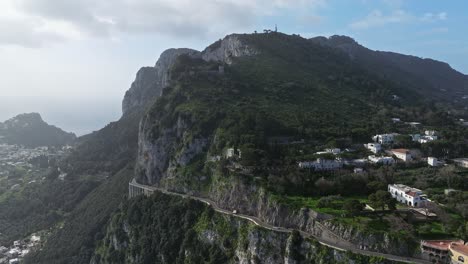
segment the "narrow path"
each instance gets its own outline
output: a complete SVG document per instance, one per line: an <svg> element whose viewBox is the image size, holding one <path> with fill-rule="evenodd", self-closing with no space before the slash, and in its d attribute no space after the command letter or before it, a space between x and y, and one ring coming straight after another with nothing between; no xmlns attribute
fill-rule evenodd
<svg viewBox="0 0 468 264"><path fill-rule="evenodd" d="M211 206L216 211L231 216L241 218L250 221L256 225L266 229L271 230L276 232L289 233L293 232L295 229L286 228L274 226L264 222L255 216L246 215L232 212L228 210L221 208L213 201L209 199L190 195L172 192L161 188L139 184L133 179L131 183L132 186L140 188L144 190L152 192L157 191L166 194L199 201ZM341 251L349 251L354 253L368 256L381 257L389 260L409 263L432 264L432 262L420 259L400 256L382 253L360 249L348 241L337 241L328 237L318 237L301 230L296 230L304 237L316 239L320 244Z"/></svg>

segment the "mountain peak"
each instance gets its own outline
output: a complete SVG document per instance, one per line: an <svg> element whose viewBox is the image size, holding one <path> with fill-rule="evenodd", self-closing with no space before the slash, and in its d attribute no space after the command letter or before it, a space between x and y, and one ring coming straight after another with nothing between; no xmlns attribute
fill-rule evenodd
<svg viewBox="0 0 468 264"><path fill-rule="evenodd" d="M329 40L335 42L335 43L350 44L358 44L357 41L352 38L348 36L342 35L334 35L329 37Z"/></svg>
<svg viewBox="0 0 468 264"><path fill-rule="evenodd" d="M76 136L72 133L68 133L54 126L48 124L44 121L39 113L24 113L9 119L3 123L0 122L0 143L24 145L29 147L46 146L59 146L71 143L75 140Z"/></svg>

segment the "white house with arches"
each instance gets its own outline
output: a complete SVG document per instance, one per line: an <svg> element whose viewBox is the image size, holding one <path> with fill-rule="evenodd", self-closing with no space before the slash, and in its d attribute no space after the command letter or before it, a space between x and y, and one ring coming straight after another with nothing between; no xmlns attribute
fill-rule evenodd
<svg viewBox="0 0 468 264"><path fill-rule="evenodd" d="M426 202L428 202L426 195L420 190L415 188L410 187L402 184L389 184L388 186L388 190L394 199L395 198L398 202L414 207L420 207L424 206Z"/></svg>

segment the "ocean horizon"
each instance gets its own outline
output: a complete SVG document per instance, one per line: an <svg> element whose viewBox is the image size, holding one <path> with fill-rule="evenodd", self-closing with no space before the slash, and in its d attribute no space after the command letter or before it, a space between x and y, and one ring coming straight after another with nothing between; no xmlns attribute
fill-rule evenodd
<svg viewBox="0 0 468 264"><path fill-rule="evenodd" d="M55 98L49 98L34 96L13 97L9 96L0 96L0 122L7 120L19 114L35 112L41 114L44 121L51 125L56 126L68 132L72 132L79 136L85 135L102 128L109 123L118 120L121 115L121 99L101 99L91 99L75 98L71 99Z"/></svg>

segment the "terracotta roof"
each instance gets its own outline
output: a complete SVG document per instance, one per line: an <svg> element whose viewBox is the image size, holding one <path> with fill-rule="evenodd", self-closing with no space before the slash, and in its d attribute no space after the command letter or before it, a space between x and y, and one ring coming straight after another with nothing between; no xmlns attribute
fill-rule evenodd
<svg viewBox="0 0 468 264"><path fill-rule="evenodd" d="M449 248L451 244L455 243L458 244L463 244L463 241L461 240L430 240L426 241L424 240L420 243L424 246L441 250L448 251Z"/></svg>
<svg viewBox="0 0 468 264"><path fill-rule="evenodd" d="M406 194L412 197L416 197L417 195L417 193L413 191L409 191L411 192L407 192Z"/></svg>
<svg viewBox="0 0 468 264"><path fill-rule="evenodd" d="M393 149L390 151L395 152L402 153L406 154L410 152L409 151L408 149Z"/></svg>
<svg viewBox="0 0 468 264"><path fill-rule="evenodd" d="M468 245L460 244L456 243L452 243L449 248L452 250L457 251L457 252L462 254L466 256L468 256Z"/></svg>

